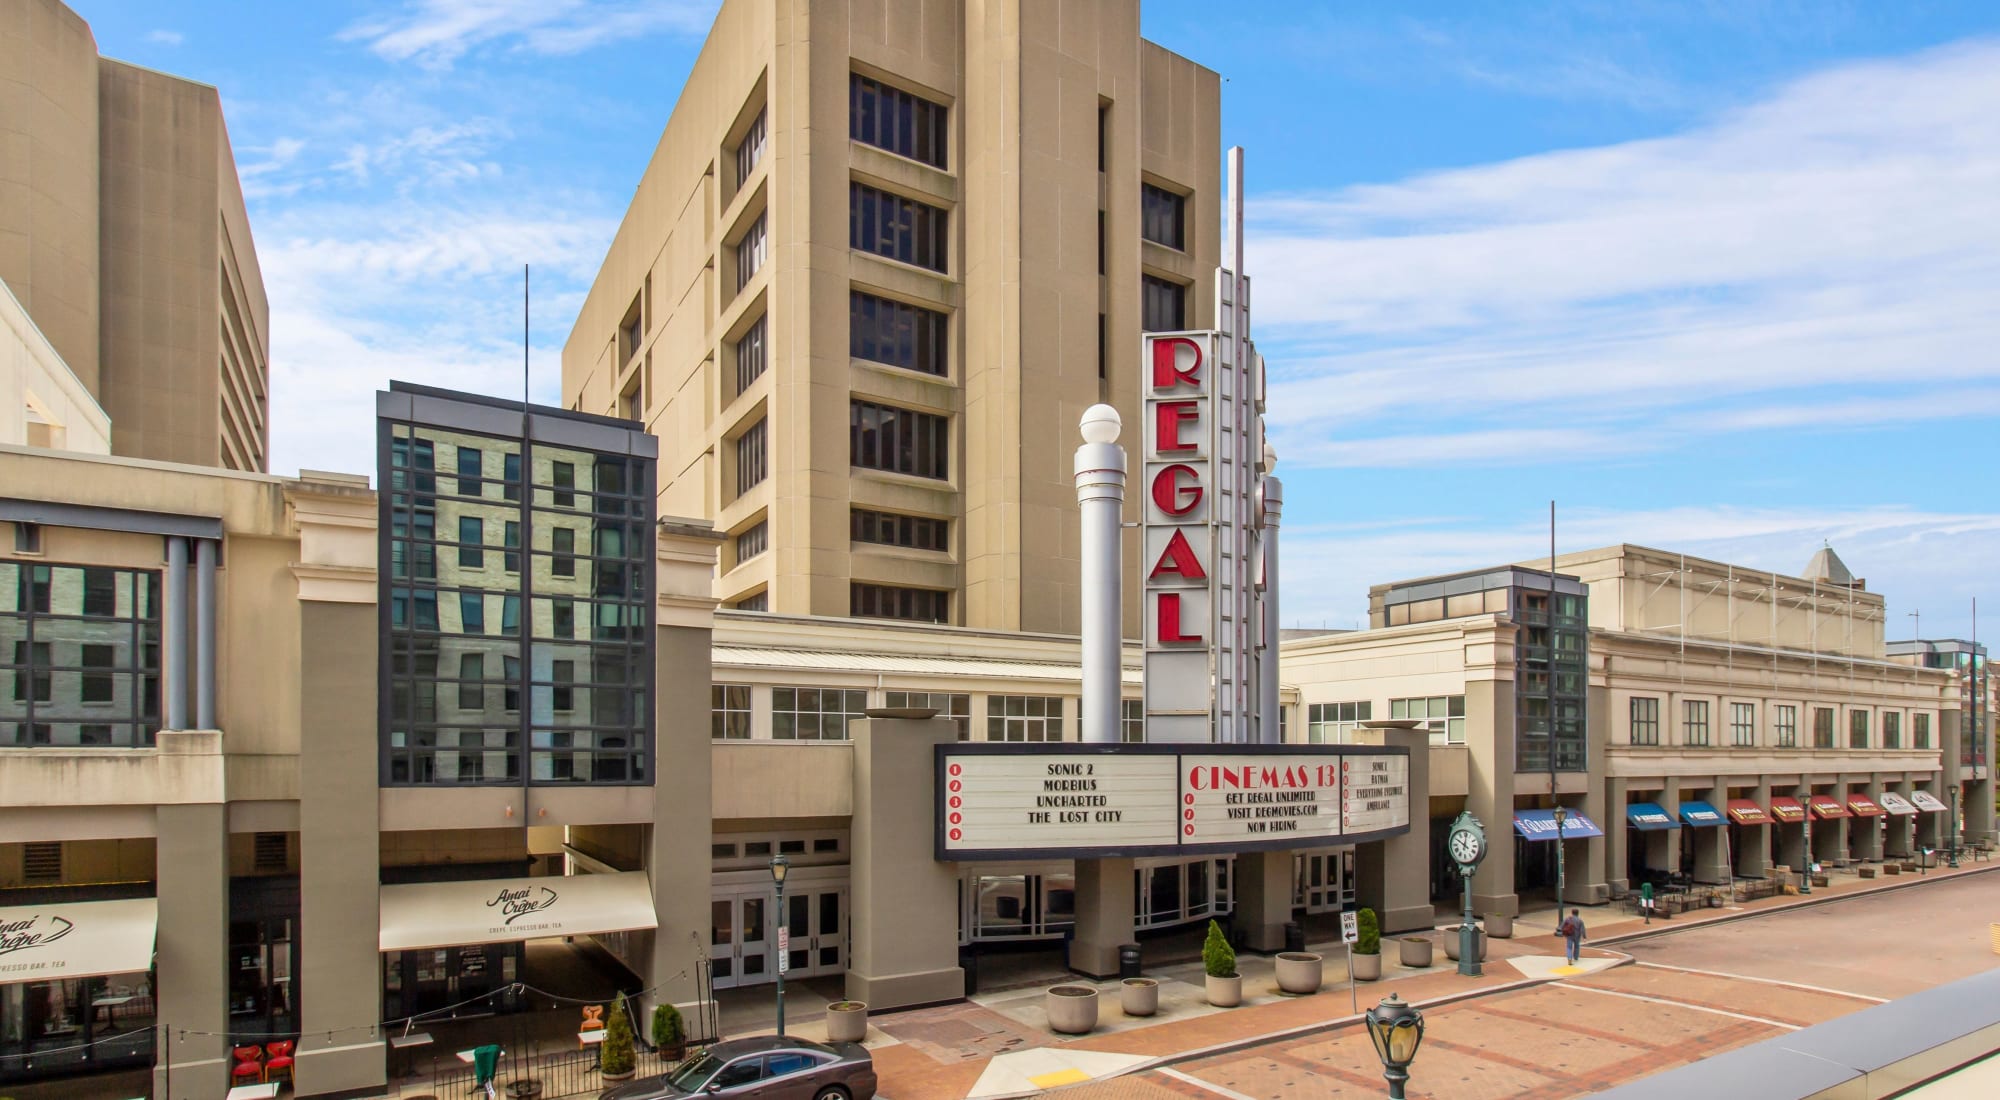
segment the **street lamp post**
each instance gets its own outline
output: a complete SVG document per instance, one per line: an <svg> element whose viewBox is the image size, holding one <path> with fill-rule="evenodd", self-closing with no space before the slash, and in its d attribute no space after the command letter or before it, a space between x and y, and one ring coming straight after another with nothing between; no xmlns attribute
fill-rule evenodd
<svg viewBox="0 0 2000 1100"><path fill-rule="evenodd" d="M1559 804L1553 810L1553 818L1556 828L1556 911L1559 925L1562 918L1562 908L1566 900L1565 878L1564 827L1567 815L1566 808Z"/></svg>
<svg viewBox="0 0 2000 1100"><path fill-rule="evenodd" d="M1423 1015L1392 992L1364 1016L1369 1035L1383 1066L1391 1100L1405 1100L1405 1085L1409 1078L1408 1068L1413 1061L1425 1033Z"/></svg>
<svg viewBox="0 0 2000 1100"><path fill-rule="evenodd" d="M1955 780L1948 789L1949 808L1947 825L1948 829L1947 866L1954 869L1959 866L1957 854L1958 814L1957 804L1958 786Z"/></svg>
<svg viewBox="0 0 2000 1100"><path fill-rule="evenodd" d="M775 887L776 901L776 926L778 930L776 980L776 1034L781 1037L785 1036L785 973L788 968L789 925L784 906L784 887L790 861L781 853L770 860L770 868Z"/></svg>
<svg viewBox="0 0 2000 1100"><path fill-rule="evenodd" d="M1813 811L1811 787L1808 785L1805 792L1804 805L1804 815L1802 823L1803 847L1801 862L1801 879L1799 891L1802 896L1811 894L1811 882L1814 860L1812 830Z"/></svg>

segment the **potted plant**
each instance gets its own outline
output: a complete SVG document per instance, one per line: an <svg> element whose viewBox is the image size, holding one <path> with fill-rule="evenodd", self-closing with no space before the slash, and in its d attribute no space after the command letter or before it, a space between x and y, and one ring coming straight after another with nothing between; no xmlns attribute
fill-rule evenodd
<svg viewBox="0 0 2000 1100"><path fill-rule="evenodd" d="M1434 944L1428 937L1411 935L1399 938L1400 964L1406 968L1428 968L1433 964L1434 952Z"/></svg>
<svg viewBox="0 0 2000 1100"><path fill-rule="evenodd" d="M1310 995L1318 992L1323 978L1323 955L1311 952L1281 952L1276 956L1275 965L1277 984L1280 992L1297 995Z"/></svg>
<svg viewBox="0 0 2000 1100"><path fill-rule="evenodd" d="M662 1003L654 1008L651 1025L651 1040L654 1047L663 1058L673 1061L678 1061L685 1056L686 1041L683 1017L677 1007L670 1003Z"/></svg>
<svg viewBox="0 0 2000 1100"><path fill-rule="evenodd" d="M867 1032L867 1005L863 1002L851 1000L839 1000L828 1005L826 1020L826 1034L829 1042L860 1042L864 1040Z"/></svg>
<svg viewBox="0 0 2000 1100"><path fill-rule="evenodd" d="M1456 961L1460 959L1460 947L1461 933L1458 927L1444 929L1443 939L1446 955L1449 960ZM1475 929L1475 943L1478 960L1483 962L1487 957L1487 933L1482 929Z"/></svg>
<svg viewBox="0 0 2000 1100"><path fill-rule="evenodd" d="M1204 966L1206 995L1210 1004L1217 1007L1234 1007L1241 1003L1241 978L1236 967L1236 955L1216 921L1211 920L1202 953Z"/></svg>
<svg viewBox="0 0 2000 1100"><path fill-rule="evenodd" d="M1094 987L1077 984L1067 984L1050 987L1045 993L1045 1008L1051 1030L1065 1034L1084 1034L1095 1028L1098 1017L1098 993Z"/></svg>
<svg viewBox="0 0 2000 1100"><path fill-rule="evenodd" d="M1512 932L1513 919L1512 915L1495 913L1486 915L1483 919L1486 933L1495 938L1511 938Z"/></svg>
<svg viewBox="0 0 2000 1100"><path fill-rule="evenodd" d="M1381 972L1379 919L1372 908L1361 908L1357 914L1357 940L1353 948L1352 967L1352 979L1359 981L1371 981L1380 980Z"/></svg>
<svg viewBox="0 0 2000 1100"><path fill-rule="evenodd" d="M608 1017L605 1037L600 1046L600 1069L604 1080L624 1080L633 1077L636 1063L632 1028L622 998L613 1001Z"/></svg>
<svg viewBox="0 0 2000 1100"><path fill-rule="evenodd" d="M1158 982L1154 978L1134 977L1121 980L1121 1008L1126 1016L1147 1017L1154 1015L1158 1009Z"/></svg>

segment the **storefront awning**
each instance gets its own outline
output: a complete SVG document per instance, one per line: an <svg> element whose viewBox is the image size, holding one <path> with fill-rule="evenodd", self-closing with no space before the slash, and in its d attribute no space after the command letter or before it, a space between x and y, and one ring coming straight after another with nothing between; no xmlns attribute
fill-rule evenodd
<svg viewBox="0 0 2000 1100"><path fill-rule="evenodd" d="M1919 812L1915 806L1897 792L1884 790L1877 801L1886 812L1892 815L1913 815Z"/></svg>
<svg viewBox="0 0 2000 1100"><path fill-rule="evenodd" d="M1886 816L1886 811L1872 799L1864 795L1858 794L1851 794L1846 801L1855 816L1862 817L1869 817Z"/></svg>
<svg viewBox="0 0 2000 1100"><path fill-rule="evenodd" d="M1726 805L1726 810L1729 817L1735 824L1748 826L1765 825L1772 823L1772 817L1752 800L1746 799L1729 799Z"/></svg>
<svg viewBox="0 0 2000 1100"><path fill-rule="evenodd" d="M1911 797L1916 806L1920 811L1929 812L1947 812L1947 806L1928 791L1919 790L1914 792Z"/></svg>
<svg viewBox="0 0 2000 1100"><path fill-rule="evenodd" d="M67 903L52 903L0 908L0 983L8 983L88 977L146 971L152 967L157 921L157 901L153 898Z"/></svg>
<svg viewBox="0 0 2000 1100"><path fill-rule="evenodd" d="M1826 795L1812 795L1808 800L1810 810L1815 818L1824 820L1851 816L1847 806L1839 799Z"/></svg>
<svg viewBox="0 0 2000 1100"><path fill-rule="evenodd" d="M1549 809L1515 810L1514 820L1517 833L1526 841L1551 841L1557 839L1557 828L1554 818L1554 811ZM1603 830L1580 811L1566 809L1566 814L1561 831L1563 840L1594 838L1604 836Z"/></svg>
<svg viewBox="0 0 2000 1100"><path fill-rule="evenodd" d="M1791 824L1803 823L1806 819L1807 812L1803 805L1793 798L1773 796L1769 807L1771 815L1780 823Z"/></svg>
<svg viewBox="0 0 2000 1100"><path fill-rule="evenodd" d="M1641 830L1656 830L1677 828L1674 818L1656 803L1646 802L1628 803L1627 812L1628 823Z"/></svg>
<svg viewBox="0 0 2000 1100"><path fill-rule="evenodd" d="M633 872L391 885L380 887L380 951L410 950L657 928L657 920L647 873Z"/></svg>
<svg viewBox="0 0 2000 1100"><path fill-rule="evenodd" d="M1714 827L1723 825L1727 822L1722 813L1706 801L1695 800L1680 803L1678 808L1682 819L1688 825L1698 827Z"/></svg>

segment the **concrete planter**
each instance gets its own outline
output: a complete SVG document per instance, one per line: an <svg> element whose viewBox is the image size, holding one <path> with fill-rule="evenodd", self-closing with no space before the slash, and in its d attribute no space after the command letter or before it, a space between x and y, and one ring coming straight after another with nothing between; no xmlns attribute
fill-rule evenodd
<svg viewBox="0 0 2000 1100"><path fill-rule="evenodd" d="M1080 985L1059 985L1046 990L1045 1009L1051 1030L1065 1034L1084 1034L1094 1029L1098 1019L1098 993L1093 987Z"/></svg>
<svg viewBox="0 0 2000 1100"><path fill-rule="evenodd" d="M1448 959L1454 961L1460 960L1460 935L1458 929L1444 929L1444 947ZM1483 962L1487 957L1487 938L1485 932L1481 931L1476 934L1477 960Z"/></svg>
<svg viewBox="0 0 2000 1100"><path fill-rule="evenodd" d="M1157 1012L1159 995L1158 982L1154 979L1140 977L1122 979L1120 992L1121 1008L1125 1015L1137 1017L1151 1017Z"/></svg>
<svg viewBox="0 0 2000 1100"><path fill-rule="evenodd" d="M1513 916L1501 914L1492 914L1483 917L1483 923L1486 934L1496 938L1511 938L1513 925Z"/></svg>
<svg viewBox="0 0 2000 1100"><path fill-rule="evenodd" d="M1283 952L1276 956L1275 966L1277 983L1280 991L1291 994L1304 995L1317 993L1322 982L1323 972L1323 957L1317 953L1299 952Z"/></svg>
<svg viewBox="0 0 2000 1100"><path fill-rule="evenodd" d="M1379 953L1371 954L1358 953L1353 954L1351 976L1355 981L1375 981L1381 978L1381 957Z"/></svg>
<svg viewBox="0 0 2000 1100"><path fill-rule="evenodd" d="M1241 994L1242 980L1240 975L1225 977L1206 975L1205 980L1206 997L1210 1005L1217 1007L1235 1007L1241 1003Z"/></svg>
<svg viewBox="0 0 2000 1100"><path fill-rule="evenodd" d="M1825 888L1829 886L1829 876L1822 874L1815 874L1811 876L1811 886L1819 888Z"/></svg>
<svg viewBox="0 0 2000 1100"><path fill-rule="evenodd" d="M860 1042L865 1039L867 1028L867 1005L858 1001L838 1001L829 1005L825 1021L828 1042Z"/></svg>
<svg viewBox="0 0 2000 1100"><path fill-rule="evenodd" d="M1433 965L1434 953L1434 944L1429 938L1412 936L1399 939L1400 964L1406 968L1427 968Z"/></svg>
<svg viewBox="0 0 2000 1100"><path fill-rule="evenodd" d="M1863 879L1873 879L1877 876L1875 868L1863 866L1857 869L1858 876Z"/></svg>
<svg viewBox="0 0 2000 1100"><path fill-rule="evenodd" d="M1902 869L1900 865L1895 863L1889 863L1882 866L1882 870L1884 874L1892 876L1897 876L1901 874Z"/></svg>

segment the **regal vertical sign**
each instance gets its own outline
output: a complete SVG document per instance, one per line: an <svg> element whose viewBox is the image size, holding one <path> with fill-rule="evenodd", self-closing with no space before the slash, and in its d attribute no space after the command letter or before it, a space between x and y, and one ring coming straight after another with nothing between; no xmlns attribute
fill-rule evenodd
<svg viewBox="0 0 2000 1100"><path fill-rule="evenodd" d="M1213 517L1214 373L1217 368L1217 335L1212 332L1147 334L1145 343L1143 558L1142 563L1145 640L1145 729L1148 742L1194 743L1212 741L1215 553Z"/></svg>

